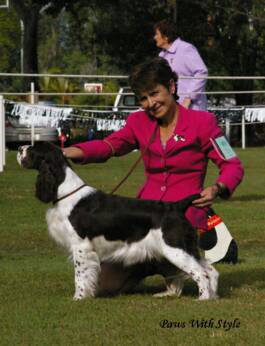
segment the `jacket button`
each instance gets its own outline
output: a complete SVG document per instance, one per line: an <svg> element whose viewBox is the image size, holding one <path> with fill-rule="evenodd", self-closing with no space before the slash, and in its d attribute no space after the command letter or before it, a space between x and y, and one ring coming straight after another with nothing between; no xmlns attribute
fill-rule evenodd
<svg viewBox="0 0 265 346"><path fill-rule="evenodd" d="M162 192L166 191L166 186L161 186L161 191L164 191Z"/></svg>

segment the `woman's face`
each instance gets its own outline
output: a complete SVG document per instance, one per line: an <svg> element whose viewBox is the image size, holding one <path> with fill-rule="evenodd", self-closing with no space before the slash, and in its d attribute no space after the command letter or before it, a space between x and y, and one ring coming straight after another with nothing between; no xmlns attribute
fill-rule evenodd
<svg viewBox="0 0 265 346"><path fill-rule="evenodd" d="M175 85L173 79L170 83L169 89L164 86L165 85L158 84L149 90L147 91L142 91L138 97L141 107L151 116L157 119L164 120L171 116L173 110L174 111L176 106L176 102L174 97Z"/></svg>
<svg viewBox="0 0 265 346"><path fill-rule="evenodd" d="M156 29L154 37L155 43L156 41L156 45L158 48L165 49L169 47L169 45L168 38L166 36L162 35L159 29Z"/></svg>

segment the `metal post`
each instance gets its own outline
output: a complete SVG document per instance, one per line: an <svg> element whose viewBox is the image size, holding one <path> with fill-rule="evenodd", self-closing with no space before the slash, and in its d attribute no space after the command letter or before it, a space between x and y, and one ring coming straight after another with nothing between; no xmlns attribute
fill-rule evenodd
<svg viewBox="0 0 265 346"><path fill-rule="evenodd" d="M24 23L21 19L20 21L21 35L21 41L20 46L21 44L20 53L20 59L21 69L20 67L21 73L24 73L24 47L23 49L24 41Z"/></svg>
<svg viewBox="0 0 265 346"><path fill-rule="evenodd" d="M230 140L230 119L227 117L225 120L225 131L226 137L228 140L229 142Z"/></svg>
<svg viewBox="0 0 265 346"><path fill-rule="evenodd" d="M245 125L246 127L245 120L245 109L242 113L241 131L242 141L242 149L245 149L246 147L246 132Z"/></svg>
<svg viewBox="0 0 265 346"><path fill-rule="evenodd" d="M0 95L0 172L3 172L6 161L5 154L5 112L4 103L4 99L2 95Z"/></svg>
<svg viewBox="0 0 265 346"><path fill-rule="evenodd" d="M0 8L9 8L9 0L6 0L6 4L2 5L0 5Z"/></svg>
<svg viewBox="0 0 265 346"><path fill-rule="evenodd" d="M6 163L6 156L5 147L6 143L5 132L5 114L4 99L2 95L0 95L0 172L3 172L4 167ZM9 0L6 0L6 4L5 5L1 5L0 8L9 8Z"/></svg>
<svg viewBox="0 0 265 346"><path fill-rule="evenodd" d="M30 100L29 100L32 105L35 103L35 86L34 82L31 82L31 87ZM31 145L34 145L35 130L34 123L34 119L32 116L31 127Z"/></svg>

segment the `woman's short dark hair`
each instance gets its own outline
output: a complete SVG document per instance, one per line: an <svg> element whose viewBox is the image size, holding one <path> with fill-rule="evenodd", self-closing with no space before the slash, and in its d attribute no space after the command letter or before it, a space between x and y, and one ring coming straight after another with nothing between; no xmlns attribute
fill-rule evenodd
<svg viewBox="0 0 265 346"><path fill-rule="evenodd" d="M176 25L175 23L165 19L158 22L153 26L154 32L156 32L156 30L159 30L162 35L167 37L168 38L168 42L171 43L176 40L177 36L178 36L177 32Z"/></svg>
<svg viewBox="0 0 265 346"><path fill-rule="evenodd" d="M177 83L177 77L176 73L172 71L167 60L160 57L156 57L152 59L142 63L134 67L131 72L129 78L129 84L137 97L144 91L148 91L152 90L155 86L159 84L165 86L169 90L171 80L174 80L175 83ZM177 98L176 94L175 96L176 100Z"/></svg>

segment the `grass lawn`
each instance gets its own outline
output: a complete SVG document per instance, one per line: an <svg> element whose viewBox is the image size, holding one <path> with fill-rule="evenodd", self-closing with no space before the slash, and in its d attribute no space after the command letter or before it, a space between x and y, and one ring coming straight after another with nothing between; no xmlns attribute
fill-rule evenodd
<svg viewBox="0 0 265 346"><path fill-rule="evenodd" d="M34 196L34 188L36 172L22 169L17 165L14 151L7 152L7 167L0 177L0 345L93 345L223 345L265 345L265 172L264 168L265 148L251 148L237 151L245 166L245 179L229 202L219 201L215 204L215 209L224 219L238 243L240 263L236 265L215 265L220 273L219 300L202 302L196 301L197 289L193 282L187 281L181 299L171 298L155 299L149 292L164 285L160 276L149 277L139 288L136 294L119 296L112 298L87 299L80 302L73 302L72 297L74 292L73 269L65 254L48 236L45 221L45 211L48 206L40 202ZM111 160L105 164L74 166L88 184L109 192L128 170L139 154L135 152L125 157ZM134 196L143 180L143 167L139 166L123 187L118 192L123 195ZM211 165L207 177L210 184L216 175L216 169Z"/></svg>

